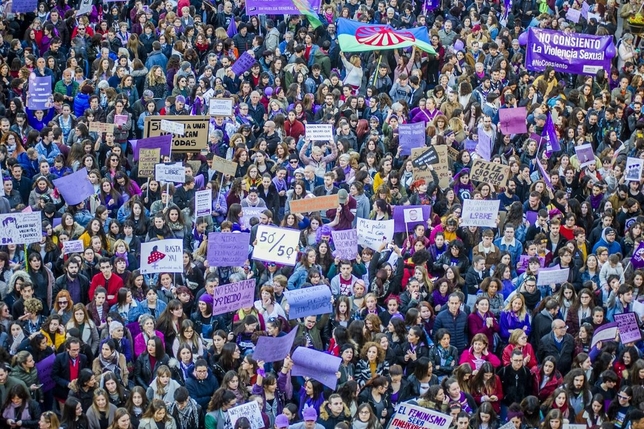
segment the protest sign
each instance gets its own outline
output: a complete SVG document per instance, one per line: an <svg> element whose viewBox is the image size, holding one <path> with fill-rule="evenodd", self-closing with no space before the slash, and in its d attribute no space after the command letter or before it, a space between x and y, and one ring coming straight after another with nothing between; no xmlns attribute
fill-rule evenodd
<svg viewBox="0 0 644 429"><path fill-rule="evenodd" d="M239 76L243 74L247 71L254 65L257 60L251 55L249 51L244 51L241 55L233 64L231 67L231 71L236 75Z"/></svg>
<svg viewBox="0 0 644 429"><path fill-rule="evenodd" d="M393 206L393 218L395 223L394 232L405 232L413 230L419 224L426 224L427 220L430 219L431 213L431 205L419 205L417 206Z"/></svg>
<svg viewBox="0 0 644 429"><path fill-rule="evenodd" d="M12 0L11 3L11 12L16 13L32 13L36 11L38 6L38 0L28 0L24 1L20 0Z"/></svg>
<svg viewBox="0 0 644 429"><path fill-rule="evenodd" d="M150 178L154 177L155 171L155 166L160 160L160 151L159 147L154 149L140 149L139 153L138 176Z"/></svg>
<svg viewBox="0 0 644 429"><path fill-rule="evenodd" d="M117 126L122 126L126 124L128 120L128 115L122 115L124 114L118 115L120 114L115 114L114 117L114 124Z"/></svg>
<svg viewBox="0 0 644 429"><path fill-rule="evenodd" d="M519 261L517 267L517 272L522 273L526 271L528 269L529 265L529 261L532 257L528 255L520 255L519 257ZM546 258L538 256L540 267L543 268L545 264L545 259Z"/></svg>
<svg viewBox="0 0 644 429"><path fill-rule="evenodd" d="M42 385L40 389L43 392L47 392L51 390L55 387L55 382L52 377L52 373L56 356L55 352L42 360L36 363L35 366L38 371L38 380Z"/></svg>
<svg viewBox="0 0 644 429"><path fill-rule="evenodd" d="M412 166L414 167L421 168L427 165L431 165L436 164L440 162L438 154L434 145L431 146L427 147L425 151L419 156L412 161ZM410 151L411 153L411 149L415 149L411 147Z"/></svg>
<svg viewBox="0 0 644 429"><path fill-rule="evenodd" d="M614 314L614 320L617 324L620 340L624 345L632 342L636 342L642 339L641 332L637 320L638 318L635 312L626 312L628 313Z"/></svg>
<svg viewBox="0 0 644 429"><path fill-rule="evenodd" d="M333 128L331 124L306 124L305 127L306 136L306 140L321 141L327 142L334 139L333 132Z"/></svg>
<svg viewBox="0 0 644 429"><path fill-rule="evenodd" d="M27 107L31 110L47 110L53 106L52 83L52 77L48 76L40 77L32 72L29 78L29 85L27 99Z"/></svg>
<svg viewBox="0 0 644 429"><path fill-rule="evenodd" d="M604 36L597 36L579 33L565 33L561 31L550 30L533 27L529 27L527 36L526 57L526 69L540 72L550 65L556 72L576 74L595 75L598 70L611 70L611 61L616 52L612 35Z"/></svg>
<svg viewBox="0 0 644 429"><path fill-rule="evenodd" d="M315 212L339 207L339 203L338 194L333 194L335 195L319 196L308 198L304 198L297 200L293 200L289 201L290 213L304 213Z"/></svg>
<svg viewBox="0 0 644 429"><path fill-rule="evenodd" d="M159 149L160 155L165 156L170 156L171 152L172 144L172 134L165 134L163 135L135 140L130 140L131 145L132 144L134 155L133 154L134 160L138 160L142 149ZM161 157L157 157L157 161L158 163Z"/></svg>
<svg viewBox="0 0 644 429"><path fill-rule="evenodd" d="M242 211L243 215L241 219L242 228L250 230L251 227L250 222L253 217L259 219L262 212L267 209L264 207L244 207Z"/></svg>
<svg viewBox="0 0 644 429"><path fill-rule="evenodd" d="M357 221L357 228L358 244L364 247L367 247L373 250L378 251L382 242L384 241L389 242L393 239L394 231L394 220L380 220L382 221L359 218Z"/></svg>
<svg viewBox="0 0 644 429"><path fill-rule="evenodd" d="M573 8L569 7L566 13L565 18L576 24L580 22L579 21L581 17L581 11Z"/></svg>
<svg viewBox="0 0 644 429"><path fill-rule="evenodd" d="M214 154L212 162L212 169L227 175L235 176L238 166L237 162L230 161L215 155Z"/></svg>
<svg viewBox="0 0 644 429"><path fill-rule="evenodd" d="M235 427L235 424L240 417L244 417L248 419L250 424L250 429L262 429L265 427L261 412L259 405L256 401L250 401L248 402L228 409L227 412L230 422L231 427Z"/></svg>
<svg viewBox="0 0 644 429"><path fill-rule="evenodd" d="M591 344L591 348L595 346L597 342L602 341L615 341L616 336L618 331L617 323L611 322L601 326L595 330L592 339Z"/></svg>
<svg viewBox="0 0 644 429"><path fill-rule="evenodd" d="M41 213L39 212L31 212L27 213L18 213L0 214L0 245L17 244L29 244L41 241L43 235Z"/></svg>
<svg viewBox="0 0 644 429"><path fill-rule="evenodd" d="M476 159L473 164L470 173L471 180L475 181L488 183L492 185L496 188L505 187L507 180L511 177L510 167L508 166L496 163L484 161L480 159Z"/></svg>
<svg viewBox="0 0 644 429"><path fill-rule="evenodd" d="M639 182L641 178L642 174L642 170L644 163L643 159L628 157L626 165L626 169L624 173L626 181L634 181Z"/></svg>
<svg viewBox="0 0 644 429"><path fill-rule="evenodd" d="M261 336L258 338L256 347L253 353L253 359L257 361L263 361L267 363L272 362L280 361L290 354L298 329L292 329L288 334L280 337L265 336Z"/></svg>
<svg viewBox="0 0 644 429"><path fill-rule="evenodd" d="M82 253L84 250L84 244L82 240L67 240L62 243L63 245L63 254L68 255L66 254L75 253Z"/></svg>
<svg viewBox="0 0 644 429"><path fill-rule="evenodd" d="M569 275L569 268L559 269L548 270L544 269L539 270L537 278L537 286L544 286L554 284L558 284L563 283L568 281Z"/></svg>
<svg viewBox="0 0 644 429"><path fill-rule="evenodd" d="M163 272L176 273L183 273L183 239L165 239L149 242L141 242L140 267L141 274L159 273Z"/></svg>
<svg viewBox="0 0 644 429"><path fill-rule="evenodd" d="M288 302L289 308L288 316L290 320L311 316L330 313L333 311L331 291L328 285L321 285L297 289L289 291L285 291L284 294Z"/></svg>
<svg viewBox="0 0 644 429"><path fill-rule="evenodd" d="M403 402L398 404L389 426L390 429L448 429L452 421L452 416L438 412L428 408L412 404L407 402Z"/></svg>
<svg viewBox="0 0 644 429"><path fill-rule="evenodd" d="M181 123L176 122L163 119L162 118L160 127L162 131L165 131L174 134L183 136L185 133L185 125Z"/></svg>
<svg viewBox="0 0 644 429"><path fill-rule="evenodd" d="M113 133L114 129L114 124L108 123L102 123L94 121L91 121L88 128L90 132L105 133Z"/></svg>
<svg viewBox="0 0 644 429"><path fill-rule="evenodd" d="M210 121L210 116L205 116L180 115L178 116L172 116L172 121L183 124L185 128L185 133L181 135L172 134L172 151L185 152L193 152L208 148L208 137ZM168 132L161 130L161 122L165 116L154 115L145 117L144 128L144 135L146 138L164 135ZM164 150L161 154L165 155Z"/></svg>
<svg viewBox="0 0 644 429"><path fill-rule="evenodd" d="M278 14L301 15L301 13L295 5L293 0L248 0L246 3L246 14L250 16L253 15L273 15ZM309 2L314 11L318 11L322 0L309 0Z"/></svg>
<svg viewBox="0 0 644 429"><path fill-rule="evenodd" d="M335 247L334 257L338 257L341 259L352 260L356 258L358 253L357 246L357 229L351 229L349 230L341 230L337 231L333 230L332 233L333 243Z"/></svg>
<svg viewBox="0 0 644 429"><path fill-rule="evenodd" d="M250 279L238 282L216 286L213 299L213 315L222 314L238 310L242 308L248 308L253 307L256 279Z"/></svg>
<svg viewBox="0 0 644 429"><path fill-rule="evenodd" d="M587 428L586 424L569 424L563 423L563 429L587 429ZM510 429L512 429L511 427Z"/></svg>
<svg viewBox="0 0 644 429"><path fill-rule="evenodd" d="M196 217L206 216L210 216L212 212L212 189L204 189L206 190L196 191L194 199L195 201L195 213Z"/></svg>
<svg viewBox="0 0 644 429"><path fill-rule="evenodd" d="M641 241L639 245L635 251L633 252L633 256L631 257L630 262L632 265L634 269L639 269L644 267L644 241Z"/></svg>
<svg viewBox="0 0 644 429"><path fill-rule="evenodd" d="M590 10L590 8L589 4L585 1L582 3L581 10L581 14L587 21L588 17L588 14Z"/></svg>
<svg viewBox="0 0 644 429"><path fill-rule="evenodd" d="M400 154L402 156L410 156L412 148L424 147L426 139L425 136L425 122L416 122L418 123L400 124L398 128L399 134L399 145L401 149ZM438 157L436 153L436 162L438 162Z"/></svg>
<svg viewBox="0 0 644 429"><path fill-rule="evenodd" d="M210 266L220 267L225 266L241 266L245 264L249 254L249 247L250 233L229 233L213 232L208 235L208 240L207 259Z"/></svg>
<svg viewBox="0 0 644 429"><path fill-rule="evenodd" d="M53 180L53 183L68 205L75 205L80 203L95 193L94 188L89 179L86 168L84 167L71 174Z"/></svg>
<svg viewBox="0 0 644 429"><path fill-rule="evenodd" d="M526 107L519 107L515 108L503 108L498 110L499 118L499 128L502 133L506 135L513 134L522 134L527 133L527 125L526 121L527 113Z"/></svg>
<svg viewBox="0 0 644 429"><path fill-rule="evenodd" d="M300 376L313 378L333 390L337 387L337 378L336 373L338 370L341 362L341 358L317 350L304 347L298 347L294 352L291 357L293 361L293 366L291 372L293 376Z"/></svg>
<svg viewBox="0 0 644 429"><path fill-rule="evenodd" d="M581 168L585 167L595 162L594 152L591 144L587 143L579 146L575 146L575 150L576 156Z"/></svg>
<svg viewBox="0 0 644 429"><path fill-rule="evenodd" d="M455 148L451 146L447 146L448 151L448 155L451 161L455 162L458 157L459 153L459 151Z"/></svg>
<svg viewBox="0 0 644 429"><path fill-rule="evenodd" d="M222 116L229 117L233 115L234 100L230 98L211 98L209 101L209 114L212 116Z"/></svg>
<svg viewBox="0 0 644 429"><path fill-rule="evenodd" d="M81 0L81 2L79 6L79 8L76 14L78 16L92 12L92 5L93 1L91 0Z"/></svg>
<svg viewBox="0 0 644 429"><path fill-rule="evenodd" d="M483 158L484 160L489 162L491 159L492 148L494 144L492 137L495 134L493 129L487 132L484 129L483 125L479 125L477 133L478 139L476 147L475 152Z"/></svg>
<svg viewBox="0 0 644 429"><path fill-rule="evenodd" d="M640 318L641 319L644 315L644 303L636 300L632 301L632 309ZM640 292L644 292L644 291L637 291Z"/></svg>
<svg viewBox="0 0 644 429"><path fill-rule="evenodd" d="M500 200L482 200L466 199L463 201L462 214L462 219L461 226L470 226L493 227L497 226L496 221L500 206Z"/></svg>
<svg viewBox="0 0 644 429"><path fill-rule="evenodd" d="M452 179L452 174L449 169L448 160L448 153L447 146L443 145L432 145L431 147L437 152L438 156L439 162L433 165L434 170L438 177L440 188L444 189L448 186ZM422 166L414 167L413 172L413 180L425 179L427 183L432 183L433 181L432 175L426 164ZM425 152L426 152L427 148L415 148L411 150L411 157L412 162Z"/></svg>
<svg viewBox="0 0 644 429"><path fill-rule="evenodd" d="M280 264L292 266L296 265L297 259L300 233L299 230L273 227L265 225L260 225L257 230L257 243L254 248L253 253L253 259L256 259L269 262L275 262Z"/></svg>
<svg viewBox="0 0 644 429"><path fill-rule="evenodd" d="M155 165L155 179L158 181L168 182L183 183L185 180L185 167L180 163L173 163L169 164L159 163Z"/></svg>

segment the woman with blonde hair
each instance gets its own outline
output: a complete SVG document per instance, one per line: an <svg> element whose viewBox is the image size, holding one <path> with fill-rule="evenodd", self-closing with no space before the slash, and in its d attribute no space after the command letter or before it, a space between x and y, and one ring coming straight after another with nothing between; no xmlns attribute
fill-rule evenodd
<svg viewBox="0 0 644 429"><path fill-rule="evenodd" d="M94 391L92 403L86 413L89 424L89 429L102 429L101 421L107 420L107 424L110 425L113 423L117 407L109 402L109 397L106 391L102 388L98 388Z"/></svg>
<svg viewBox="0 0 644 429"><path fill-rule="evenodd" d="M530 318L526 308L525 299L521 293L515 293L509 300L503 311L500 313L500 336L504 341L508 341L511 334L516 330L522 330L529 336L531 331ZM534 282L536 287L536 280L534 277L530 277L525 280L524 284L530 282Z"/></svg>
<svg viewBox="0 0 644 429"><path fill-rule="evenodd" d="M167 404L174 402L174 393L181 385L176 381L171 378L172 374L168 366L164 365L160 365L156 372L156 376L152 381L147 389L146 394L148 400L152 401L156 399L161 399Z"/></svg>
<svg viewBox="0 0 644 429"><path fill-rule="evenodd" d="M156 99L164 99L169 95L169 91L165 74L163 69L160 66L156 65L151 68L146 77L144 87L144 91L149 90L153 92L153 97Z"/></svg>
<svg viewBox="0 0 644 429"><path fill-rule="evenodd" d="M165 402L159 399L154 399L149 405L142 417L139 424L138 429L157 429L163 427L166 429L177 429L176 423L173 417L168 412Z"/></svg>
<svg viewBox="0 0 644 429"><path fill-rule="evenodd" d="M39 387L40 383L39 379L38 370L35 365L35 361L31 353L23 350L17 353L12 360L11 375L24 383L27 387L32 398L33 399L39 402L43 400L43 392Z"/></svg>

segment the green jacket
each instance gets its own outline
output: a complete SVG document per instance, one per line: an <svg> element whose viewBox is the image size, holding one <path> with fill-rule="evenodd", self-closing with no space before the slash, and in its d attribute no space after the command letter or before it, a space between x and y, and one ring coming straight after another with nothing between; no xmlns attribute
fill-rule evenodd
<svg viewBox="0 0 644 429"><path fill-rule="evenodd" d="M54 92L57 93L67 96L75 97L79 90L79 83L74 80L72 80L70 84L71 88L71 94L68 94L67 90L68 86L64 84L64 82L61 78L55 85Z"/></svg>

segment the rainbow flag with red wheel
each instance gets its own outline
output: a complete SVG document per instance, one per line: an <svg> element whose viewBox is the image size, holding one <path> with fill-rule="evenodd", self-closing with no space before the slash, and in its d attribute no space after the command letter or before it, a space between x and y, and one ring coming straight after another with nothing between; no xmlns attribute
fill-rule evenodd
<svg viewBox="0 0 644 429"><path fill-rule="evenodd" d="M397 30L387 25L371 24L367 24L343 18L339 18L337 27L338 33L338 40L340 47L343 52L358 52L415 47L424 51L430 54L437 55L430 42L427 28L423 27Z"/></svg>

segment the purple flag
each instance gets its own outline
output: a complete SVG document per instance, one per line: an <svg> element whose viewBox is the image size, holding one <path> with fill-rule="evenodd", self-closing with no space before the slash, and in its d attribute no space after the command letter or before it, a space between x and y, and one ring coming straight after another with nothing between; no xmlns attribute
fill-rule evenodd
<svg viewBox="0 0 644 429"><path fill-rule="evenodd" d="M547 117L544 128L542 132L541 139L541 144L546 143L546 151L549 157L554 151L560 151L561 149L556 133L550 112L548 112Z"/></svg>
<svg viewBox="0 0 644 429"><path fill-rule="evenodd" d="M536 162L541 173L543 177L543 179L547 186L552 189L552 183L550 179L549 175L542 164L541 163L539 159L536 159Z"/></svg>
<svg viewBox="0 0 644 429"><path fill-rule="evenodd" d="M527 122L526 124L527 110L525 107L519 107L515 108L507 108L499 109L499 129L504 135L513 134L522 134L527 133Z"/></svg>
<svg viewBox="0 0 644 429"><path fill-rule="evenodd" d="M303 15L294 4L293 0L246 0L246 14L250 16L253 15L276 15L274 14ZM321 0L310 0L310 4L313 11L318 12L320 8Z"/></svg>
<svg viewBox="0 0 644 429"><path fill-rule="evenodd" d="M590 7L586 1L585 0L582 4L581 9L581 14L587 21L588 17L588 12L590 11Z"/></svg>
<svg viewBox="0 0 644 429"><path fill-rule="evenodd" d="M440 8L440 0L425 0L424 3L424 9L426 12L430 12L436 9Z"/></svg>
<svg viewBox="0 0 644 429"><path fill-rule="evenodd" d="M80 203L95 193L94 188L89 179L86 168L84 167L73 173L53 180L53 184L56 186L68 205L75 205Z"/></svg>
<svg viewBox="0 0 644 429"><path fill-rule="evenodd" d="M248 51L245 51L234 63L231 68L234 73L238 76L243 74L248 70L255 64L256 60Z"/></svg>
<svg viewBox="0 0 644 429"><path fill-rule="evenodd" d="M425 122L417 122L419 123L403 124L399 125L399 145L401 148L400 156L407 156L411 154L411 149L425 146Z"/></svg>
<svg viewBox="0 0 644 429"><path fill-rule="evenodd" d="M616 55L616 49L613 40L613 35L599 36L577 33L566 33L559 31L542 29L530 27L527 34L526 55L525 65L528 70L542 72L548 64L557 72L574 74L595 75L598 70L610 70L612 58Z"/></svg>
<svg viewBox="0 0 644 429"><path fill-rule="evenodd" d="M139 156L139 151L142 149L151 149L160 148L160 152L161 156L169 156L171 152L172 140L172 134L168 134L164 135L134 140L129 140L132 145L134 154L134 160L138 160Z"/></svg>
<svg viewBox="0 0 644 429"><path fill-rule="evenodd" d="M492 146L493 143L490 136L485 133L482 127L478 127L478 143L476 147L476 153L480 155L483 159L489 162L491 158Z"/></svg>
<svg viewBox="0 0 644 429"><path fill-rule="evenodd" d="M502 19L507 21L509 13L512 8L512 0L504 0L504 6L505 10L502 16Z"/></svg>
<svg viewBox="0 0 644 429"><path fill-rule="evenodd" d="M640 269L644 267L644 241L641 241L637 249L633 252L633 256L631 257L630 262L632 265L634 269Z"/></svg>
<svg viewBox="0 0 644 429"><path fill-rule="evenodd" d="M236 22L233 18L232 20L231 18L230 23L227 29L227 33L228 37L233 38L238 32L236 24Z"/></svg>
<svg viewBox="0 0 644 429"><path fill-rule="evenodd" d="M29 80L29 86L27 98L27 105L30 110L46 110L52 107L53 103L52 88L52 78L49 76L40 77L35 75L35 73L31 73Z"/></svg>

